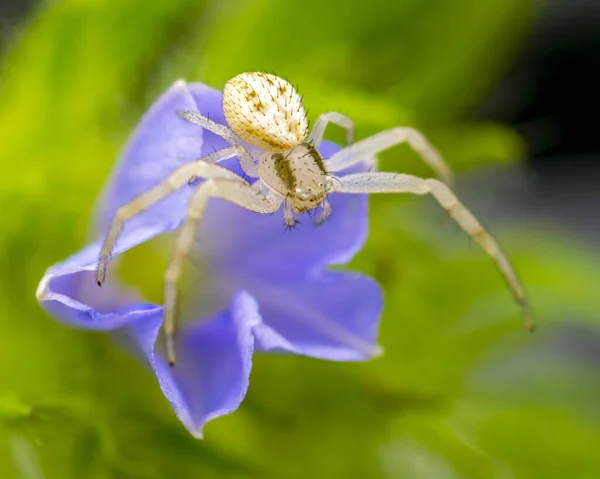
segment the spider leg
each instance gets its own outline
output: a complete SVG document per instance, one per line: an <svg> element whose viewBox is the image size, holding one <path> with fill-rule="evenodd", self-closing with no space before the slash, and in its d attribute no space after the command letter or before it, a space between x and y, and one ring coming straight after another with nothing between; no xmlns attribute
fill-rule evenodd
<svg viewBox="0 0 600 479"><path fill-rule="evenodd" d="M256 163L250 152L247 149L239 138L234 134L232 130L225 126L215 122L203 116L196 112L190 111L177 111L178 115L185 120L201 127L221 137L234 146L240 147L239 161L243 171L250 177L258 177L258 171Z"/></svg>
<svg viewBox="0 0 600 479"><path fill-rule="evenodd" d="M208 200L212 197L224 199L246 209L263 214L268 214L276 211L281 205L282 200L277 196L264 193L245 182L238 179L226 179L218 177L214 177L200 185L193 195L189 203L187 214L174 244L172 256L166 271L164 281L164 328L167 354L170 365L174 365L176 360L175 336L177 327L177 312L178 290L179 283L185 262L193 246L199 223L205 211Z"/></svg>
<svg viewBox="0 0 600 479"><path fill-rule="evenodd" d="M326 161L327 166L330 171L339 171L365 161L371 165L370 158L383 151L395 145L406 143L428 164L439 178L447 184L452 184L452 174L450 169L434 146L417 130L407 127L397 127L373 135L339 151Z"/></svg>
<svg viewBox="0 0 600 479"><path fill-rule="evenodd" d="M322 206L322 210L317 217L314 222L314 226L319 226L323 224L331 215L332 211L332 208L330 202L329 202L326 197L323 201Z"/></svg>
<svg viewBox="0 0 600 479"><path fill-rule="evenodd" d="M214 163L236 156L240 153L240 147L233 146L212 153L194 162L188 163L178 168L163 181L119 208L116 212L103 244L100 255L96 278L99 286L104 282L106 274L106 268L110 257L110 253L117 240L124 223L129 219L133 217L188 183L190 177L201 177L209 179L216 178L223 178L243 182L241 178L234 173Z"/></svg>
<svg viewBox="0 0 600 479"><path fill-rule="evenodd" d="M438 202L472 239L484 249L487 254L494 258L496 264L505 280L515 299L522 309L526 329L532 331L534 326L529 307L523 288L511 264L492 235L487 231L475 217L458 199L454 193L447 185L436 179L425 179L406 174L384 173L361 173L359 174L351 174L340 178L340 183L334 185L334 191L338 192L363 194L368 193L407 193L419 195L431 194Z"/></svg>
<svg viewBox="0 0 600 479"><path fill-rule="evenodd" d="M355 128L353 120L339 112L332 111L330 112L326 112L320 115L314 125L306 141L310 143L317 149L323 140L324 134L327 126L330 123L334 124L344 129L346 133L345 140L347 146L354 144L354 138ZM376 156L372 155L361 160L369 165L370 169L376 171L378 164Z"/></svg>
<svg viewBox="0 0 600 479"><path fill-rule="evenodd" d="M286 226L290 229L294 227L299 221L295 218L293 214L292 201L287 197L284 201L284 222Z"/></svg>
<svg viewBox="0 0 600 479"><path fill-rule="evenodd" d="M346 134L346 144L350 146L353 142L355 128L353 121L348 117L338 112L330 111L332 112L326 112L320 115L314 125L308 137L307 141L312 144L316 148L318 148L323 139L326 128L329 123L332 123L339 126L345 130Z"/></svg>

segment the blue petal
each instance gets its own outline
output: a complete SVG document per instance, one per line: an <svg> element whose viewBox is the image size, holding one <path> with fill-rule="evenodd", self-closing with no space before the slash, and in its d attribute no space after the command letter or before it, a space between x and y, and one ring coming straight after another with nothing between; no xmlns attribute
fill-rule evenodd
<svg viewBox="0 0 600 479"><path fill-rule="evenodd" d="M229 310L215 316L190 325L181 331L178 340L178 362L174 368L169 367L165 360L155 353L155 347L162 321L162 310L151 318L146 317L127 326L125 331L130 343L135 345L154 371L164 394L171 404L182 423L195 437L202 437L203 426L210 420L232 412L238 408L247 391L252 363L251 359L254 349L254 339L252 333L252 327L260 322L255 301L247 294L242 292L236 295Z"/></svg>
<svg viewBox="0 0 600 479"><path fill-rule="evenodd" d="M366 360L379 352L375 343L381 304L381 294L376 283L368 278L347 273L319 273L326 265L347 262L363 244L367 232L366 197L357 195L331 196L335 214L323 227L308 226L284 236L281 215L261 216L218 200L212 202L202 226L202 243L207 246L216 276L238 275L229 288L240 283L259 299L265 322L261 322L254 299L245 293L237 294L231 307L225 312L183 328L179 340L179 362L175 369L169 368L154 349L162 320L162 307L140 302L135 290L125 289L112 277L102 289L96 286L94 277L99 251L99 242L93 243L63 262L50 268L40 283L37 296L43 307L59 320L77 327L99 330L119 330L154 370L164 393L187 428L199 437L205 422L238 408L247 388L255 337L262 350L291 352L332 360ZM175 110L196 110L223 124L221 93L202 85L177 82L149 110L134 133L104 194L98 212L99 229L104 231L118 207L161 181L178 166L227 145L223 140L177 117ZM186 187L128 222L113 252L116 255L163 232L177 228L185 214L192 187ZM337 148L326 144L324 154L328 156ZM228 167L239 172L236 160L229 160Z"/></svg>
<svg viewBox="0 0 600 479"><path fill-rule="evenodd" d="M284 351L324 359L340 361L367 360L382 353L376 342L382 305L381 290L375 281L365 276L344 272L326 272L315 278L302 280L280 278L278 282L264 283L255 279L248 279L247 289L258 302L262 323L256 325L254 331L259 347L266 351Z"/></svg>
<svg viewBox="0 0 600 479"><path fill-rule="evenodd" d="M175 368L170 368L156 351L155 346L162 323L163 307L138 301L135 295L111 281L101 288L94 284L94 267L99 245L91 245L60 264L50 268L40 283L37 294L40 303L48 312L60 321L75 327L96 330L111 330L147 363L152 367L164 393L182 422L194 435L201 436L203 425L210 420L233 411L239 406L247 390L254 344L253 328L260 323L256 302L246 293L237 293L228 310L212 317L193 322L183 328L178 339L178 362Z"/></svg>
<svg viewBox="0 0 600 479"><path fill-rule="evenodd" d="M102 288L96 286L95 271L100 247L98 242L88 246L61 263L49 268L39 284L36 296L42 306L54 317L64 323L74 327L97 330L112 330L137 319L145 317L158 309L155 305L140 303L138 294L132 289L123 287L116 279L111 277ZM136 240L128 235L122 245L132 243Z"/></svg>
<svg viewBox="0 0 600 479"><path fill-rule="evenodd" d="M197 84L192 86L193 94L183 81L178 81L156 101L144 116L132 136L99 203L97 230L104 231L110 223L117 208L166 178L168 174L181 165L212 151L213 145L203 143L203 130L178 117L176 110L200 110L204 113L221 110L221 94L209 88ZM94 271L97 265L100 251L100 242L95 242L66 260L50 268L42 279L38 288L37 297L46 310L62 322L78 327L106 330L117 328L132 320L140 312L132 311L125 315L120 313L138 300L138 296L132 291L126 291L113 277L100 288L95 285ZM161 233L177 228L184 217L191 188L184 188L127 222L112 252L114 256ZM213 134L211 141L216 142Z"/></svg>
<svg viewBox="0 0 600 479"><path fill-rule="evenodd" d="M198 110L197 102L202 98L194 98L185 82L179 80L154 103L140 121L128 143L99 202L98 215L98 225L100 232L106 231L118 207L123 205L162 181L179 166L199 158L213 149L210 145L206 146L203 140L203 130L177 116L177 110ZM124 233L136 231L140 237L139 241L144 241L158 234L175 229L179 226L185 214L192 187L184 187L127 222L124 228ZM211 104L211 109L221 109L220 103Z"/></svg>

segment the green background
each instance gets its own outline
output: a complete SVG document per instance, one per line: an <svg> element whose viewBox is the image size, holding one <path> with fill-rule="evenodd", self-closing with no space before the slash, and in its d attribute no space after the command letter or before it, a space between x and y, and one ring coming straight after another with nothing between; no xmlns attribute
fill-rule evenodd
<svg viewBox="0 0 600 479"><path fill-rule="evenodd" d="M43 3L10 38L5 38L0 83L0 411L0 478L373 478L600 478L600 382L593 364L561 347L568 330L593 333L600 315L600 260L587 245L555 226L531 220L525 225L500 224L483 217L513 260L530 295L540 330L533 336L523 333L517 308L488 257L472 244L429 198L373 197L369 242L350 267L374 276L383 286L386 300L380 337L386 356L368 363L340 364L297 357L256 356L247 398L237 412L207 424L204 441L194 440L178 422L153 377L104 335L67 329L46 316L33 295L45 269L85 245L92 206L123 144L142 113L167 86L180 77L218 87L240 71L271 70L299 85L312 119L323 110L340 110L356 120L359 138L402 123L420 128L433 140L456 171L509 167L525 155L521 139L506 126L468 122L469 115L507 66L528 33L535 12L526 0L278 1L256 0L68 0ZM123 275L150 291L160 286L162 256L142 247L128 254ZM405 146L383 154L382 169L430 174ZM481 198L482 202L502 202L502 198Z"/></svg>

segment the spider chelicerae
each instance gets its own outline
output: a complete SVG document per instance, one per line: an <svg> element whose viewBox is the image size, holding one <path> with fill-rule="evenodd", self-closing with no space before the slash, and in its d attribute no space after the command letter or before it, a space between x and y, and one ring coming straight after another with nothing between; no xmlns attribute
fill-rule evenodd
<svg viewBox="0 0 600 479"><path fill-rule="evenodd" d="M197 186L189 202L186 218L180 228L164 278L164 328L167 357L171 366L176 363L175 340L177 316L178 286L185 262L193 246L197 228L210 197L218 197L252 211L263 214L275 213L282 205L285 224L292 228L297 222L294 215L322 208L314 223L320 225L332 212L327 198L329 193L365 194L374 193L409 193L419 195L431 194L471 238L493 257L515 298L522 308L526 328L533 331L533 324L523 289L510 263L494 239L452 191L450 170L435 148L415 129L402 127L386 130L353 144L354 128L352 120L337 111L320 114L310 133L302 98L289 82L274 75L257 72L239 74L224 85L223 108L227 126L223 126L195 112L183 111L174 112L186 120L220 136L228 142L229 146L180 167L158 184L118 209L102 246L97 272L98 286L104 282L111 251L125 222L178 189L199 179L205 180ZM427 179L405 174L375 171L375 154L406 141L434 171L440 179ZM347 146L325 160L318 150L329 122L345 129ZM244 174L258 180L252 184L217 163L237 156ZM371 171L338 176L333 173L366 162Z"/></svg>

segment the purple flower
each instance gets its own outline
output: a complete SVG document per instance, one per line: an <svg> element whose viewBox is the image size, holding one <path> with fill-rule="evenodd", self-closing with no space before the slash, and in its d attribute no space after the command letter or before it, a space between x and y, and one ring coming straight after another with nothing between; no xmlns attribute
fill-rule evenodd
<svg viewBox="0 0 600 479"><path fill-rule="evenodd" d="M43 307L60 321L74 327L114 332L154 371L163 392L186 428L200 438L205 422L236 410L246 393L254 350L290 353L337 361L365 360L379 354L376 339L382 301L379 287L372 279L355 273L326 270L329 265L347 263L362 246L367 232L367 205L365 196L331 194L334 215L320 228L307 224L285 235L282 214L268 216L250 212L220 200L212 200L200 227L199 246L208 274L198 286L198 295L210 303L211 313L199 311L182 326L178 338L178 364L171 369L163 357L157 339L162 321L162 306L144 302L135 291L111 275L102 289L96 286L94 276L99 254L101 237L66 260L48 269L38 288L37 296ZM181 81L174 84L148 111L134 133L100 201L95 220L96 231L104 232L118 207L162 180L178 166L226 146L224 140L176 116L176 110L194 110L224 125L220 92L201 84L186 84ZM187 202L195 186L189 185L127 222L113 252L115 256L155 236L178 228L186 213ZM326 159L336 150L336 146L324 143L321 150ZM236 158L223 163L230 169L240 173ZM108 271L116 270L117 262L113 260Z"/></svg>

